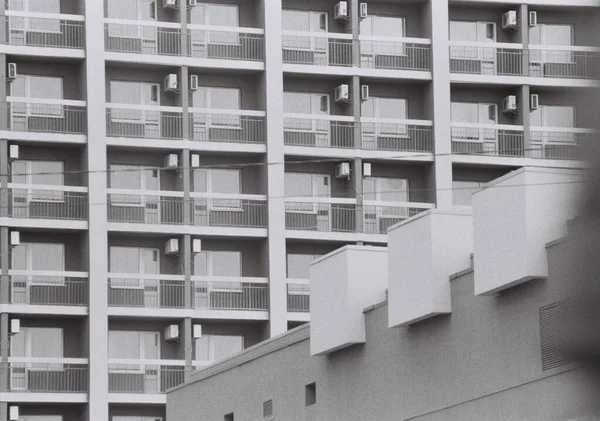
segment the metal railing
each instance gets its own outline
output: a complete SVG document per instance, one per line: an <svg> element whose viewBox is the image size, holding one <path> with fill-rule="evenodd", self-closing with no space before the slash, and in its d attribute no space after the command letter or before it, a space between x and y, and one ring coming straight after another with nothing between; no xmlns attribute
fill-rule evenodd
<svg viewBox="0 0 600 421"><path fill-rule="evenodd" d="M328 232L356 232L356 204L355 199L323 198L314 198L287 198L286 201L285 221L286 229L293 230Z"/></svg>
<svg viewBox="0 0 600 421"><path fill-rule="evenodd" d="M325 148L355 148L354 135L354 129L355 125L352 117L334 116L321 116L286 114L284 117L284 144L291 146L301 146Z"/></svg>
<svg viewBox="0 0 600 421"><path fill-rule="evenodd" d="M265 56L264 45L264 37L262 30L249 28L240 28L234 27L228 28L210 29L200 26L192 25L188 25L188 45L189 47L188 56L200 58L211 59L241 60L256 61L263 61Z"/></svg>
<svg viewBox="0 0 600 421"><path fill-rule="evenodd" d="M501 156L525 156L524 135L522 126L499 125L480 125L474 124L470 125L454 124L451 128L452 152L458 154Z"/></svg>
<svg viewBox="0 0 600 421"><path fill-rule="evenodd" d="M10 45L21 46L48 47L72 49L83 49L85 46L85 28L82 16L80 21L58 15L56 17L42 16L39 14L30 14L26 12L7 11L7 16L5 17L6 27L6 43Z"/></svg>
<svg viewBox="0 0 600 421"><path fill-rule="evenodd" d="M149 224L164 224L177 225L184 224L184 220L185 204L182 192L158 191L134 191L123 189L108 189L107 203L108 221L115 222Z"/></svg>
<svg viewBox="0 0 600 421"><path fill-rule="evenodd" d="M461 73L487 75L495 75L518 76L525 75L524 69L524 64L527 59L525 51L521 48L507 44L488 46L484 44L481 46L471 44L467 45L450 45L450 71L453 73Z"/></svg>
<svg viewBox="0 0 600 421"><path fill-rule="evenodd" d="M193 276L192 278L193 298L193 307L197 309L226 310L265 311L269 309L269 291L267 283L252 282L254 278L223 278L223 280L214 280L218 277L210 277L211 281L206 277Z"/></svg>
<svg viewBox="0 0 600 421"><path fill-rule="evenodd" d="M548 159L563 159L572 160L585 159L587 148L596 144L598 140L598 133L592 130L587 129L569 128L532 128L530 132L530 148L528 154L531 158Z"/></svg>
<svg viewBox="0 0 600 421"><path fill-rule="evenodd" d="M565 47L551 46L533 46L528 50L529 58L529 75L533 77L556 78L587 79L600 79L600 50L588 47L569 46Z"/></svg>
<svg viewBox="0 0 600 421"><path fill-rule="evenodd" d="M108 375L109 385L109 393L163 394L169 389L183 383L185 375L185 367L181 365L163 363L156 361L151 363L141 364L135 362L127 363L123 362L115 363L109 360L109 371Z"/></svg>
<svg viewBox="0 0 600 421"><path fill-rule="evenodd" d="M42 132L72 134L87 134L87 116L85 102L81 101L57 100L49 100L29 98L14 98L7 98L8 117L9 123L8 130L19 132Z"/></svg>
<svg viewBox="0 0 600 421"><path fill-rule="evenodd" d="M310 284L287 283L287 310L291 312L310 312Z"/></svg>
<svg viewBox="0 0 600 421"><path fill-rule="evenodd" d="M309 34L285 32L282 39L283 45L283 63L323 66L343 66L347 67L352 66L353 58L353 41L351 36L346 34L326 33L315 33Z"/></svg>
<svg viewBox="0 0 600 421"><path fill-rule="evenodd" d="M68 306L84 306L88 305L88 292L89 282L87 276L83 275L77 275L71 272L27 271L21 271L11 270L9 281L9 303L14 304L43 305Z"/></svg>
<svg viewBox="0 0 600 421"><path fill-rule="evenodd" d="M362 149L368 150L391 151L424 152L433 152L433 131L432 122L428 121L409 120L399 121L372 119L363 119L361 122L362 144Z"/></svg>
<svg viewBox="0 0 600 421"><path fill-rule="evenodd" d="M268 215L266 196L239 194L240 195L226 194L191 193L191 200L190 207L192 224L198 226L244 227L247 228L266 228Z"/></svg>
<svg viewBox="0 0 600 421"><path fill-rule="evenodd" d="M55 186L47 186L25 185L9 184L9 189L10 216L16 218L41 219L86 220L88 217L88 196L86 188L78 187L62 186L60 189Z"/></svg>
<svg viewBox="0 0 600 421"><path fill-rule="evenodd" d="M361 67L366 68L404 70L430 71L432 67L431 60L431 44L424 41L418 42L414 40L399 40L369 38L360 40L360 53Z"/></svg>
<svg viewBox="0 0 600 421"><path fill-rule="evenodd" d="M142 138L179 139L183 139L183 112L181 107L157 107L137 105L115 104L107 104L106 118L107 130L107 136Z"/></svg>
<svg viewBox="0 0 600 421"><path fill-rule="evenodd" d="M434 207L434 204L411 202L401 203L391 202L365 201L363 204L363 232L367 234L387 234L388 228L407 219Z"/></svg>
<svg viewBox="0 0 600 421"><path fill-rule="evenodd" d="M6 363L9 373L9 391L14 392L47 393L84 393L88 391L89 378L88 371L88 364L78 363L70 363L68 359L54 359L50 362L14 362L12 357L10 362Z"/></svg>
<svg viewBox="0 0 600 421"><path fill-rule="evenodd" d="M238 143L266 143L265 118L263 112L240 110L236 112L233 110L221 110L199 109L190 108L190 134L191 140L215 142Z"/></svg>
<svg viewBox="0 0 600 421"><path fill-rule="evenodd" d="M184 277L181 275L160 275L138 274L114 274L110 273L108 281L108 306L113 307L161 308L186 308L185 297L185 288Z"/></svg>
<svg viewBox="0 0 600 421"><path fill-rule="evenodd" d="M111 52L116 52L132 54L159 55L182 56L181 43L181 29L179 24L175 24L163 22L144 22L143 24L132 21L127 21L121 22L115 19L105 19L105 50Z"/></svg>

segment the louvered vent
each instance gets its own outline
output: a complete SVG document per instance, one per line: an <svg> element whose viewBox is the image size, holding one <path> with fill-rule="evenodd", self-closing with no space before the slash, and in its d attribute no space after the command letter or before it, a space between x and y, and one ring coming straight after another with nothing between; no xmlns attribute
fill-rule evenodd
<svg viewBox="0 0 600 421"><path fill-rule="evenodd" d="M273 416L273 400L271 399L264 402L263 403L263 417L267 419L271 419Z"/></svg>
<svg viewBox="0 0 600 421"><path fill-rule="evenodd" d="M549 370L575 361L567 351L566 344L569 322L573 316L573 300L565 300L546 306L539 308L540 327L541 357L542 370Z"/></svg>

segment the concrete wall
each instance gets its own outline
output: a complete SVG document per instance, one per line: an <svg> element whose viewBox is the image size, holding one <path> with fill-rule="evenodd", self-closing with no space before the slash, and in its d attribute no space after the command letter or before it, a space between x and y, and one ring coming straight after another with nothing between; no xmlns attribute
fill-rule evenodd
<svg viewBox="0 0 600 421"><path fill-rule="evenodd" d="M241 102L241 108L247 110L258 110L263 108L258 107L258 101L257 99L260 86L258 82L258 76L250 74L236 74L236 75L216 73L190 69L190 75L199 75L199 86L204 87L217 87L236 88L240 90ZM193 98L193 94L190 92L189 99L190 107L194 107Z"/></svg>
<svg viewBox="0 0 600 421"><path fill-rule="evenodd" d="M63 77L63 98L70 100L86 100L86 90L87 92L85 73L82 65L76 62L72 63L56 62L49 66L47 62L23 60L16 60L18 73L24 75L48 76ZM10 89L8 93L10 96ZM32 95L35 97L35 93Z"/></svg>
<svg viewBox="0 0 600 421"><path fill-rule="evenodd" d="M517 125L523 125L523 118L522 113L514 114L510 113L506 114L502 112L502 102L505 97L509 95L517 95L519 90L511 87L500 89L480 89L474 88L453 86L451 89L451 102L489 103L497 105L498 115L498 124Z"/></svg>
<svg viewBox="0 0 600 421"><path fill-rule="evenodd" d="M262 323L243 323L212 321L205 319L194 321L194 324L202 324L202 335L225 335L244 336L243 344L244 348L249 348L266 339L263 330ZM195 355L192 356L195 360Z"/></svg>
<svg viewBox="0 0 600 421"><path fill-rule="evenodd" d="M50 318L38 316L31 316L33 317L21 318L21 327L43 327L62 328L63 332L63 358L88 358L89 353L87 340L82 340L85 336L86 323L83 319L54 317Z"/></svg>
<svg viewBox="0 0 600 421"><path fill-rule="evenodd" d="M455 166L453 169L453 181L470 181L489 182L504 175L513 170L510 168L500 168L492 167L488 168L482 167L471 167Z"/></svg>
<svg viewBox="0 0 600 421"><path fill-rule="evenodd" d="M43 232L21 231L20 237L21 243L55 243L64 244L65 261L64 266L66 271L88 271L88 257L84 250L85 239L82 235L76 234Z"/></svg>
<svg viewBox="0 0 600 421"><path fill-rule="evenodd" d="M165 243L169 237L144 237L122 236L115 235L109 236L108 243L108 250L109 272L110 270L110 248L114 246L154 248L159 250L159 266L161 274L182 274L182 264L179 256L166 255L164 252Z"/></svg>
<svg viewBox="0 0 600 421"><path fill-rule="evenodd" d="M338 77L333 80L303 79L286 77L284 80L284 92L305 92L325 95L329 95L330 99L330 115L351 116L352 114L352 108L348 106L338 104L334 100L334 89L341 84L349 84L349 79Z"/></svg>
<svg viewBox="0 0 600 421"><path fill-rule="evenodd" d="M63 162L64 170L64 184L70 186L85 186L87 183L87 175L80 171L84 171L83 162L83 153L81 149L69 148L38 147L27 144L23 144L19 146L19 160L29 160L34 161L38 160L59 161Z"/></svg>
<svg viewBox="0 0 600 421"><path fill-rule="evenodd" d="M237 5L238 9L239 26L244 27L263 27L258 20L257 10L256 6L259 2L252 0L210 0L208 1L203 1L202 3L216 4L220 4ZM189 18L187 22L190 22Z"/></svg>
<svg viewBox="0 0 600 421"><path fill-rule="evenodd" d="M262 263L267 258L266 241L262 240L240 239L231 240L227 239L204 239L202 242L202 249L205 251L213 250L230 251L240 251L242 254L242 276L251 277L268 277L267 267Z"/></svg>
<svg viewBox="0 0 600 421"><path fill-rule="evenodd" d="M368 3L368 12L370 15L393 16L401 16L405 18L406 32L406 37L423 38L429 38L430 34L419 24L422 17L425 14L424 9L425 9L424 2L395 2L376 1Z"/></svg>
<svg viewBox="0 0 600 421"><path fill-rule="evenodd" d="M179 320L170 320L166 321L158 320L138 320L140 319L120 320L115 319L113 320L109 320L109 331L115 331L120 330L129 331L160 332L159 342L160 350L160 359L174 360L179 359L184 360L184 346L182 342L176 341L164 341L164 331L167 326L174 324L180 325L180 331L181 333L182 325Z"/></svg>
<svg viewBox="0 0 600 421"><path fill-rule="evenodd" d="M407 119L413 119L429 120L433 118L430 111L425 105L424 96L425 84L401 84L369 82L369 95L372 97L380 97L403 98L407 100Z"/></svg>
<svg viewBox="0 0 600 421"><path fill-rule="evenodd" d="M374 162L371 167L372 177L383 177L404 178L408 179L409 187L409 201L420 202L429 202L428 188L432 188L428 181L426 165L409 165L402 163Z"/></svg>
<svg viewBox="0 0 600 421"><path fill-rule="evenodd" d="M266 194L266 170L259 159L251 156L234 155L230 154L224 155L210 154L200 153L200 168L217 168L237 169L241 171L241 193L246 194ZM192 169L191 174L192 179L191 184L192 191L194 192L193 173Z"/></svg>
<svg viewBox="0 0 600 421"><path fill-rule="evenodd" d="M160 168L164 167L164 158L168 152L148 152L141 154L137 152L120 150L110 150L107 155L108 170L113 164L146 166ZM158 170L160 173L160 190L171 191L176 191L180 190L180 175L178 171L168 170ZM107 184L109 188L117 188L110 184L111 173L107 171Z"/></svg>
<svg viewBox="0 0 600 421"><path fill-rule="evenodd" d="M111 420L113 416L139 416L155 418L162 418L164 421L166 418L166 412L164 406L160 405L132 405L114 404L110 404L108 412Z"/></svg>
<svg viewBox="0 0 600 421"><path fill-rule="evenodd" d="M160 85L158 91L161 106L181 106L181 98L179 93L164 93L163 86L164 79L168 74L173 73L177 74L180 79L180 68L140 68L133 71L129 68L122 68L114 66L106 67L106 78L105 82L106 96L106 101L111 103L110 92L110 81L117 81L138 82L155 83Z"/></svg>
<svg viewBox="0 0 600 421"><path fill-rule="evenodd" d="M453 5L449 9L449 16L451 21L473 21L496 22L496 36L497 42L518 42L518 33L514 32L504 31L501 26L501 22L502 14L510 10L516 10L515 6L511 9L495 5L490 7L459 6Z"/></svg>
<svg viewBox="0 0 600 421"><path fill-rule="evenodd" d="M334 20L333 13L334 6L337 2L337 0L305 0L301 2L290 0L282 0L282 7L283 9L316 11L328 13L328 32L345 33L349 31L350 25L342 22L338 22ZM289 30L289 28L282 27L282 30Z"/></svg>
<svg viewBox="0 0 600 421"><path fill-rule="evenodd" d="M84 419L84 413L85 413L83 405L77 405L57 404L48 403L44 404L19 404L19 412L20 416L25 416L42 415L46 416L53 415L62 415L62 421L79 421Z"/></svg>
<svg viewBox="0 0 600 421"><path fill-rule="evenodd" d="M330 179L331 185L330 189L331 193L331 197L348 198L352 198L356 197L356 193L353 187L353 183L345 179L339 179L335 178L335 163L325 162L319 162L315 163L311 162L301 163L297 163L297 160L293 160L296 162L285 165L285 172L311 173L316 174L326 174L330 175Z"/></svg>

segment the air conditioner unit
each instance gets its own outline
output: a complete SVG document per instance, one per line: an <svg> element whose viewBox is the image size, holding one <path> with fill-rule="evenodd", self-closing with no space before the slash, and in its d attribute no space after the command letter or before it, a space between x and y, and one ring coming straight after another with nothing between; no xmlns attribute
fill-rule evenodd
<svg viewBox="0 0 600 421"><path fill-rule="evenodd" d="M19 407L17 406L11 406L9 409L9 420L12 421L18 421L19 419Z"/></svg>
<svg viewBox="0 0 600 421"><path fill-rule="evenodd" d="M350 101L349 85L347 84L343 84L336 87L334 94L335 100L337 102L349 103Z"/></svg>
<svg viewBox="0 0 600 421"><path fill-rule="evenodd" d="M537 12L535 11L530 11L529 14L528 19L528 23L529 27L533 27L537 26L538 22Z"/></svg>
<svg viewBox="0 0 600 421"><path fill-rule="evenodd" d="M509 95L503 99L503 112L506 113L516 113L518 110L517 99L516 95Z"/></svg>
<svg viewBox="0 0 600 421"><path fill-rule="evenodd" d="M367 101L369 98L369 86L367 85L362 85L361 88L361 100L363 101Z"/></svg>
<svg viewBox="0 0 600 421"><path fill-rule="evenodd" d="M197 5L197 0L187 0L187 3L188 7L193 7Z"/></svg>
<svg viewBox="0 0 600 421"><path fill-rule="evenodd" d="M349 20L348 7L348 2L346 1L340 1L335 5L334 10L334 19L337 21L345 21Z"/></svg>
<svg viewBox="0 0 600 421"><path fill-rule="evenodd" d="M371 168L371 163L363 163L363 177L370 177L372 173L371 171L372 167Z"/></svg>
<svg viewBox="0 0 600 421"><path fill-rule="evenodd" d="M7 74L7 79L10 81L14 80L17 76L17 64L15 63L8 63Z"/></svg>
<svg viewBox="0 0 600 421"><path fill-rule="evenodd" d="M20 331L20 319L11 319L10 324L10 329L9 333L12 335L18 334Z"/></svg>
<svg viewBox="0 0 600 421"><path fill-rule="evenodd" d="M193 339L200 339L202 336L202 325L198 324L194 324L196 325L193 325Z"/></svg>
<svg viewBox="0 0 600 421"><path fill-rule="evenodd" d="M12 159L18 159L19 157L19 145L13 144L12 143L9 147L9 158Z"/></svg>
<svg viewBox="0 0 600 421"><path fill-rule="evenodd" d="M168 240L167 240L165 244L165 254L167 255L171 255L178 254L179 252L179 240L176 238L172 238Z"/></svg>
<svg viewBox="0 0 600 421"><path fill-rule="evenodd" d="M164 91L167 92L177 92L178 88L178 81L177 74L170 74L165 77L164 82Z"/></svg>
<svg viewBox="0 0 600 421"><path fill-rule="evenodd" d="M359 4L359 19L363 19L367 18L368 14L367 7L367 3L363 2Z"/></svg>
<svg viewBox="0 0 600 421"><path fill-rule="evenodd" d="M165 329L164 336L165 341L175 341L179 340L179 326L175 324L171 325L170 325Z"/></svg>
<svg viewBox="0 0 600 421"><path fill-rule="evenodd" d="M335 177L339 179L345 178L348 179L350 178L350 163L346 162L338 163L335 167Z"/></svg>
<svg viewBox="0 0 600 421"><path fill-rule="evenodd" d="M164 163L164 167L170 169L174 169L178 168L179 165L178 156L177 154L169 154L165 156Z"/></svg>
<svg viewBox="0 0 600 421"><path fill-rule="evenodd" d="M164 8L176 8L177 6L177 0L164 0L163 5Z"/></svg>
<svg viewBox="0 0 600 421"><path fill-rule="evenodd" d="M192 242L192 253L200 253L202 250L202 244L201 239L193 239Z"/></svg>
<svg viewBox="0 0 600 421"><path fill-rule="evenodd" d="M11 231L10 234L10 245L13 246L18 246L20 243L20 232L18 231Z"/></svg>
<svg viewBox="0 0 600 421"><path fill-rule="evenodd" d="M198 75L191 75L190 78L190 89L191 91L195 91L198 90L199 86L199 80Z"/></svg>
<svg viewBox="0 0 600 421"><path fill-rule="evenodd" d="M513 10L507 12L502 15L502 28L506 30L511 29L517 29L518 25L517 12Z"/></svg>
<svg viewBox="0 0 600 421"><path fill-rule="evenodd" d="M198 154L191 154L190 160L190 164L191 168L199 168L200 166L200 155Z"/></svg>
<svg viewBox="0 0 600 421"><path fill-rule="evenodd" d="M539 107L539 95L537 94L531 94L530 97L530 109L533 110L537 110Z"/></svg>

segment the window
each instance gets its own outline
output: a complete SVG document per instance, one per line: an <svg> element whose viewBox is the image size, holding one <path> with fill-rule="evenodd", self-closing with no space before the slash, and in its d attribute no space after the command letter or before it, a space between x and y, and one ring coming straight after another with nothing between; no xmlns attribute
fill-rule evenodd
<svg viewBox="0 0 600 421"><path fill-rule="evenodd" d="M530 45L561 46L574 46L573 26L562 24L540 24L529 28ZM537 50L533 48L530 52L532 65L534 66L540 63L571 63L574 61L572 51Z"/></svg>
<svg viewBox="0 0 600 421"><path fill-rule="evenodd" d="M471 21L450 21L449 25L450 37L450 41L461 42L496 42L496 24L493 22Z"/></svg>
<svg viewBox="0 0 600 421"><path fill-rule="evenodd" d="M10 84L11 97L59 100L63 99L63 77L28 75L17 75L16 79ZM13 119L21 117L22 118L29 116L58 117L63 117L63 106L59 104L31 104L27 105L18 103L14 103L11 109Z"/></svg>
<svg viewBox="0 0 600 421"><path fill-rule="evenodd" d="M53 186L64 186L64 169L63 162L59 161L14 161L11 166L12 178L12 183L19 184ZM64 191L27 189L15 188L12 192L13 209L24 205L28 207L30 201L43 202L64 202Z"/></svg>
<svg viewBox="0 0 600 421"><path fill-rule="evenodd" d="M60 415L28 415L26 416L21 416L19 417L19 421L62 421L62 416Z"/></svg>
<svg viewBox="0 0 600 421"><path fill-rule="evenodd" d="M472 202L472 194L478 190L486 184L486 182L474 181L453 181L453 204L460 206L471 206Z"/></svg>
<svg viewBox="0 0 600 421"><path fill-rule="evenodd" d="M60 272L64 271L65 257L65 248L64 244L54 243L22 243L11 249L11 269L14 271L22 271L26 274L13 275L12 280L12 294L14 302L27 302L26 297L29 291L29 285L34 284L61 284L65 281L63 276L49 275L52 272ZM35 274L27 274L27 272L32 272Z"/></svg>
<svg viewBox="0 0 600 421"><path fill-rule="evenodd" d="M321 12L301 10L291 10L287 9L282 11L282 31L324 33L328 32L328 14ZM283 40L283 48L287 49L302 50L317 51L325 55L328 48L328 39L325 37L300 37L293 35L284 35Z"/></svg>
<svg viewBox="0 0 600 421"><path fill-rule="evenodd" d="M292 279L309 279L309 267L312 262L322 256L321 254L310 254L292 253L288 253L287 256L287 278Z"/></svg>
<svg viewBox="0 0 600 421"><path fill-rule="evenodd" d="M159 253L158 249L137 247L131 247L111 246L109 255L110 272L116 274L127 274L156 275L160 273L159 261L158 257ZM110 286L116 288L147 288L149 293L153 286L157 293L158 285L158 279L145 279L141 276L142 279L134 279L133 277L121 278L111 278Z"/></svg>
<svg viewBox="0 0 600 421"><path fill-rule="evenodd" d="M237 88L211 87L199 87L199 89L193 92L192 101L194 108L217 110L241 110L241 91ZM194 125L196 130L203 130L206 125L213 127L241 127L241 119L239 115L233 115L227 112L223 114L213 113L209 113L205 115L194 115Z"/></svg>
<svg viewBox="0 0 600 421"><path fill-rule="evenodd" d="M234 279L242 277L242 253L238 251L204 251L194 254L194 276L233 278ZM227 280L225 281L212 281L209 290L214 291L237 292L243 291L241 282L232 282ZM206 297L207 292L207 285L201 282L197 284L196 299L200 300Z"/></svg>
<svg viewBox="0 0 600 421"><path fill-rule="evenodd" d="M283 110L285 114L298 114L306 116L326 115L330 115L330 96L326 94L303 92L284 92ZM284 116L284 130L288 131L316 133L319 138L321 136L328 140L329 136L330 122L327 120L322 120L298 116Z"/></svg>
<svg viewBox="0 0 600 421"><path fill-rule="evenodd" d="M316 383L312 383L305 386L305 406L310 406L316 404Z"/></svg>
<svg viewBox="0 0 600 421"><path fill-rule="evenodd" d="M157 8L156 4L158 0L107 0L107 17L113 19L136 20L156 20Z"/></svg>
<svg viewBox="0 0 600 421"><path fill-rule="evenodd" d="M369 118L394 119L407 119L407 100L402 98L380 97L371 97L366 101L362 102L361 107L361 116Z"/></svg>
<svg viewBox="0 0 600 421"><path fill-rule="evenodd" d="M409 195L408 180L399 178L371 177L363 178L363 199L366 201L377 201L400 202L409 202Z"/></svg>
<svg viewBox="0 0 600 421"><path fill-rule="evenodd" d="M236 196L241 194L242 190L241 181L241 171L234 169L195 169L193 173L194 192L201 193L212 193ZM242 210L241 200L236 198L217 198L195 197L194 200L197 207L196 211L204 213L207 207L213 210Z"/></svg>
<svg viewBox="0 0 600 421"><path fill-rule="evenodd" d="M396 16L385 16L369 15L368 17L360 21L360 31L361 35L391 37L405 37L405 18Z"/></svg>
<svg viewBox="0 0 600 421"><path fill-rule="evenodd" d="M133 165L115 164L110 164L110 187L114 189L139 190L145 190L156 191L160 190L160 172L158 168L152 167ZM126 206L155 207L158 211L158 204L159 196L142 195L134 194L122 194L116 193L110 195L111 206Z"/></svg>
<svg viewBox="0 0 600 421"><path fill-rule="evenodd" d="M240 352L244 349L244 336L222 335L212 335L204 335L200 338L195 340L195 361L219 361Z"/></svg>
<svg viewBox="0 0 600 421"><path fill-rule="evenodd" d="M153 107L157 107L160 103L160 88L159 84L143 82L110 81L110 102L113 104L127 104ZM143 109L148 107L139 107L142 109L111 109L111 118L113 122L127 122L151 124L158 127L159 123L159 113L157 110Z"/></svg>
<svg viewBox="0 0 600 421"><path fill-rule="evenodd" d="M36 358L63 358L63 330L60 328L38 327L23 327L18 334L10 337L10 347L11 357Z"/></svg>
<svg viewBox="0 0 600 421"><path fill-rule="evenodd" d="M293 198L327 198L331 196L330 185L330 176L326 174L298 173L290 172L285 174L285 196ZM319 204L315 203L300 203L286 203L286 211L311 212L317 212L319 209Z"/></svg>
<svg viewBox="0 0 600 421"><path fill-rule="evenodd" d="M486 127L473 127L473 126L489 124L497 124L498 118L497 104L487 103L451 102L451 121L461 127L452 127L452 140L484 142L486 141L495 142L497 132L494 128ZM459 123L468 123L463 125Z"/></svg>
<svg viewBox="0 0 600 421"><path fill-rule="evenodd" d="M537 110L533 110L530 112L531 120L531 126L538 127L554 127L573 128L575 125L575 109L573 106L563 105L541 105Z"/></svg>
<svg viewBox="0 0 600 421"><path fill-rule="evenodd" d="M9 19L10 35L12 40L16 40L24 37L24 31L39 32L50 32L61 33L60 20L56 19L30 18L25 18L12 15ZM9 10L29 12L33 13L56 14L61 13L60 8L60 0L9 0L8 8Z"/></svg>
<svg viewBox="0 0 600 421"><path fill-rule="evenodd" d="M109 348L109 359L127 359L156 360L160 359L160 349L159 344L160 332L129 331L111 330L108 332Z"/></svg>
<svg viewBox="0 0 600 421"><path fill-rule="evenodd" d="M201 25L220 26L234 28L239 27L239 11L237 5L216 4L208 3L199 3L192 8L190 14L191 24ZM216 31L192 30L191 34L192 38L192 49L199 50L206 50L206 44L239 44L239 33L231 31Z"/></svg>

